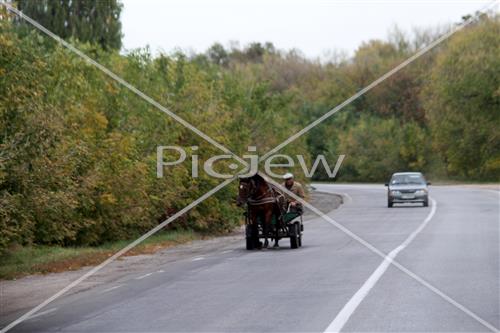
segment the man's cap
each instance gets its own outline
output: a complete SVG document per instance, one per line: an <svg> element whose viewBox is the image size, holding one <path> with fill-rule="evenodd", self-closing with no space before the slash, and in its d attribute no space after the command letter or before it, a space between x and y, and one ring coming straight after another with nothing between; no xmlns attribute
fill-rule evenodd
<svg viewBox="0 0 500 333"><path fill-rule="evenodd" d="M283 179L289 179L293 178L293 174L291 173L287 173L283 175Z"/></svg>

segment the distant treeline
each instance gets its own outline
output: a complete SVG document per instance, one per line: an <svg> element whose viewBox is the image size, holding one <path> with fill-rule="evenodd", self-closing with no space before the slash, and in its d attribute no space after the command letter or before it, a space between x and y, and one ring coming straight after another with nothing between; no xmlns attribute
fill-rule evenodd
<svg viewBox="0 0 500 333"><path fill-rule="evenodd" d="M201 161L222 152L70 52L34 30L11 19L1 19L0 24L0 250L15 244L91 245L131 237L148 230L221 182L200 173L200 178L191 178L191 156L181 165L165 169L163 178L156 178L156 147L162 145L196 146ZM421 170L431 178L477 181L498 181L500 176L500 99L499 70L500 18L484 15L480 21L468 27L282 150L290 155L303 154L308 162L323 153L334 165L339 154L347 155L336 179L342 181L384 181L394 171ZM266 152L404 60L439 35L437 30L422 30L410 39L396 29L387 41L374 40L362 44L352 58L340 56L322 61L309 60L296 51L280 51L270 43L254 43L242 48L214 45L203 54L172 53L153 56L147 47L124 54L93 39L78 40L78 34L67 37L73 44L132 84L236 153L243 155L249 145L257 145L259 154ZM234 206L236 188L233 183L172 224L174 228L189 228L209 232L226 232L239 224L241 211ZM316 179L325 179L325 172L317 172Z"/></svg>

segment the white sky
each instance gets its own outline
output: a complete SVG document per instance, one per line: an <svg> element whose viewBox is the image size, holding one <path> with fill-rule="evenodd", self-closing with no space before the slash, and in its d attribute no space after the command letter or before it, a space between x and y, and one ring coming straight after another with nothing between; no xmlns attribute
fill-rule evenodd
<svg viewBox="0 0 500 333"><path fill-rule="evenodd" d="M396 24L404 31L411 32L412 27L426 27L451 23L460 21L462 16L482 8L492 1L475 0L463 1L440 0L436 1L424 0L375 1L265 0L122 0L123 5L122 20L123 42L125 50L149 45L154 52L162 50L168 53L178 48L188 51L203 52L216 41L228 46L230 41L238 41L242 46L255 41L262 42L271 41L279 49L299 48L309 58L319 57L334 49L347 51L350 55L363 42L372 39L385 39L389 30Z"/></svg>

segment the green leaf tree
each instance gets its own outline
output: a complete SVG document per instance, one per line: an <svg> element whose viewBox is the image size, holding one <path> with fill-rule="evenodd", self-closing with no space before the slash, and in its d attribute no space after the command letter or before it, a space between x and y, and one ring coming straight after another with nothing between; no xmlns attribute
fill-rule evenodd
<svg viewBox="0 0 500 333"><path fill-rule="evenodd" d="M489 18L484 15L481 21L455 36L438 56L422 98L424 102L427 117L432 130L435 149L442 154L449 176L471 179L500 180L500 133L497 128L500 121L500 84L498 72L500 61L498 54L500 43L500 21L498 16Z"/></svg>
<svg viewBox="0 0 500 333"><path fill-rule="evenodd" d="M77 39L82 42L88 42L101 45L105 49L120 49L122 35L120 17L122 4L117 0L18 0L18 7L22 12L62 38L66 39L72 37ZM24 24L22 20L18 20L19 24Z"/></svg>

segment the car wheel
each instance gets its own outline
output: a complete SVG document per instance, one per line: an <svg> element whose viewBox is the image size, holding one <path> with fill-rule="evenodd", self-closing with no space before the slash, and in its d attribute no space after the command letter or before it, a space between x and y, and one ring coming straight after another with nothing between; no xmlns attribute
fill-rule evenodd
<svg viewBox="0 0 500 333"><path fill-rule="evenodd" d="M428 198L426 197L423 203L423 207L428 207L429 203L428 205Z"/></svg>
<svg viewBox="0 0 500 333"><path fill-rule="evenodd" d="M388 203L388 207L391 208L393 207L393 201L392 203L389 199Z"/></svg>

